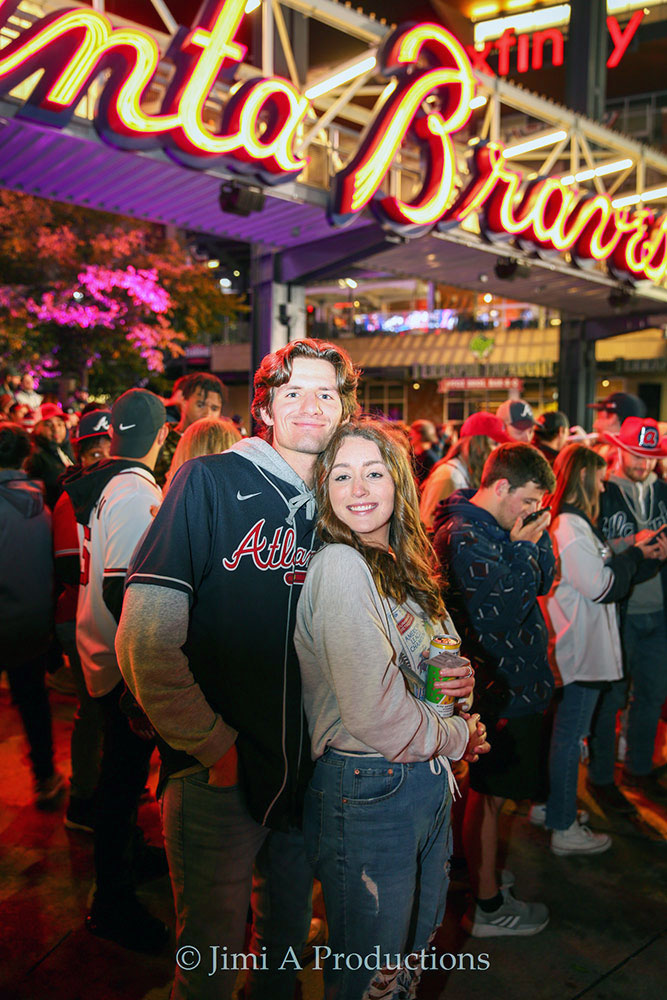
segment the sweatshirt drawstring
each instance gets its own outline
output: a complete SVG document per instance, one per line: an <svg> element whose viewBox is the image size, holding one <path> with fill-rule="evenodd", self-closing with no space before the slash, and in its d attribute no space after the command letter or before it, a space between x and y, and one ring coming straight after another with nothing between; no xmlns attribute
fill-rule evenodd
<svg viewBox="0 0 667 1000"><path fill-rule="evenodd" d="M451 764L448 758L442 754L429 760L429 768L434 775L442 774L443 768L446 773L451 795L454 801L462 796L452 770Z"/></svg>

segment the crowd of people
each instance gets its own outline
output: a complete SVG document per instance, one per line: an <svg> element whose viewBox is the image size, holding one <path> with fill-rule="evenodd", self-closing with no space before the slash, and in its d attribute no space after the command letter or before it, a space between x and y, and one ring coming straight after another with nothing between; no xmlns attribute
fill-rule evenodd
<svg viewBox="0 0 667 1000"><path fill-rule="evenodd" d="M512 872L498 867L499 817L506 799L531 801L530 820L550 830L550 849L559 856L600 854L612 846L609 834L592 831L576 800L580 763L586 759L589 788L605 810L623 814L634 809L621 788L636 787L660 805L667 805L667 787L652 757L667 686L664 666L667 566L667 440L636 396L616 392L598 404L593 434L571 427L566 414L549 410L538 418L521 398L440 428L423 418L406 428L358 413L359 374L343 349L318 340L295 341L264 358L254 377L254 437L223 416L225 388L213 374L184 375L167 401L144 389L128 389L108 409L90 402L72 417L37 393L30 377L7 370L0 395L0 581L2 662L30 749L38 807L64 805L66 779L54 768L50 710L44 675L65 659L77 692L65 825L93 836L95 890L85 925L97 936L149 954L164 949L170 932L136 897L142 877L170 873L178 943L209 954L250 955L244 997L292 1000L299 957L311 934L313 879L321 885L328 929L323 981L330 1000L413 997L445 910L451 852L464 853L473 895L462 926L475 937L537 934L551 918L544 903L520 900ZM238 966L227 962L213 974L176 964L172 999L232 997ZM136 824L137 808L156 746L162 763L158 785L165 850L148 846ZM460 655L433 652L432 641L443 634L461 643ZM620 786L615 783L619 713L625 753ZM438 699L454 704L450 716L426 696L431 676ZM344 958L377 955L375 965Z"/></svg>

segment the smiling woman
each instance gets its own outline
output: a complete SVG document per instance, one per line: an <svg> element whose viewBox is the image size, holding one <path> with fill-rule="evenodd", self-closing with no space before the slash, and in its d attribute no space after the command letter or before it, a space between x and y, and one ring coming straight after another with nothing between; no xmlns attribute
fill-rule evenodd
<svg viewBox="0 0 667 1000"><path fill-rule="evenodd" d="M315 466L319 532L327 545L312 558L297 612L295 643L300 662L304 701L316 769L306 796L304 826L307 853L323 886L332 954L370 955L379 947L382 966L324 964L325 988L341 1000L381 995L388 999L411 995L420 974L419 956L444 916L450 843L451 770L447 758L474 760L489 748L479 716L443 718L423 699L431 641L438 632L456 633L442 603L430 546L420 522L415 482L404 444L387 426L371 420L353 420L339 427ZM456 697L469 697L474 681L468 660L441 656L430 662L448 681L436 681L437 688Z"/></svg>

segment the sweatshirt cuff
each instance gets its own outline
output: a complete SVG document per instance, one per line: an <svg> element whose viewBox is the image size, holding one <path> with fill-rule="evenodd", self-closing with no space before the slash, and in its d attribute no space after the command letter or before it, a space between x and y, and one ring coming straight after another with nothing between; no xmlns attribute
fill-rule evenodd
<svg viewBox="0 0 667 1000"><path fill-rule="evenodd" d="M192 755L206 767L211 767L225 755L237 739L238 732L224 722L220 716L216 716L216 720L210 734Z"/></svg>
<svg viewBox="0 0 667 1000"><path fill-rule="evenodd" d="M456 739L455 746L451 748L446 752L446 756L451 760L457 761L463 758L468 742L468 727L466 721L459 716L455 715L446 720L448 723L452 724L456 732Z"/></svg>

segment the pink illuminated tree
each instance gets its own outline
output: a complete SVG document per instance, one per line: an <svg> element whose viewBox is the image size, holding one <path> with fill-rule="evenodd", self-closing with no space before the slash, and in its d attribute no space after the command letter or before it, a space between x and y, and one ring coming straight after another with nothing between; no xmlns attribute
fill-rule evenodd
<svg viewBox="0 0 667 1000"><path fill-rule="evenodd" d="M22 361L46 378L66 374L96 390L112 393L163 371L166 358L182 355L187 342L203 338L215 339L226 318L245 308L237 296L223 295L205 264L193 261L175 238L168 238L161 227L126 219L0 190L0 360Z"/></svg>

